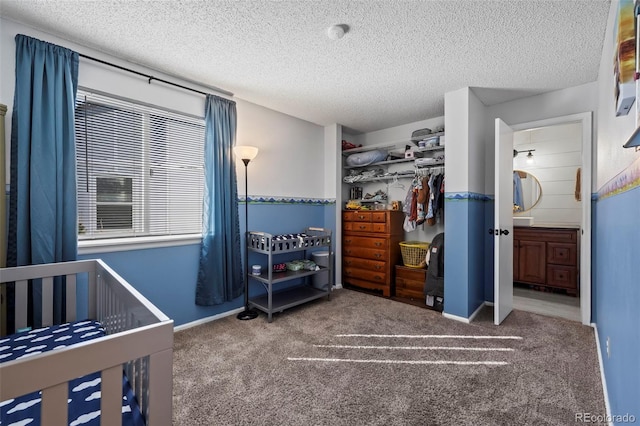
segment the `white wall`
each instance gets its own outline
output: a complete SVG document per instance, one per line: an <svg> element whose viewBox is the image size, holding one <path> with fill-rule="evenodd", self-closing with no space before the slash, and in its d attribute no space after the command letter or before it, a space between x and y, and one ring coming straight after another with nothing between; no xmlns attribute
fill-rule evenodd
<svg viewBox="0 0 640 426"><path fill-rule="evenodd" d="M521 151L528 150L534 150L534 164L526 164L526 152L521 152L514 160L514 169L526 171L537 178L542 188L542 194L539 202L532 210L513 216L532 216L536 225L580 225L582 216L581 202L575 199L577 169L582 167L582 123L571 123L530 130L515 132L514 137L514 149ZM535 180L528 177L522 180L523 186Z"/></svg>
<svg viewBox="0 0 640 426"><path fill-rule="evenodd" d="M468 140L469 132L469 88L463 88L445 94L446 142L446 192L469 192L469 153L471 148Z"/></svg>
<svg viewBox="0 0 640 426"><path fill-rule="evenodd" d="M500 118L510 125L531 122L544 119L575 114L590 111L594 112L593 122L597 122L598 99L597 82L582 85L503 103L487 107L487 111L485 130L485 137L487 141L495 141L494 124L496 118ZM487 155L485 159L486 174L485 179L485 188L486 194L494 194L494 169L495 163L493 155ZM596 159L592 158L594 167ZM591 190L595 190L594 184Z"/></svg>
<svg viewBox="0 0 640 426"><path fill-rule="evenodd" d="M629 166L640 154L633 149L624 149L620 146L626 141L636 128L636 113L638 106L637 99L628 116L615 117L613 63L614 34L613 29L618 5L618 1L612 1L607 29L599 72L599 83L597 90L600 101L597 111L599 116L597 132L597 158L601 159L597 165L597 176L594 180L596 191L622 170Z"/></svg>
<svg viewBox="0 0 640 426"><path fill-rule="evenodd" d="M237 143L257 146L261 151L250 165L249 194L288 197L323 198L325 194L324 176L325 172L323 138L324 131L322 127L233 97L237 104L238 120ZM121 71L81 58L79 70L79 85L85 87L164 107L204 117L204 96L156 82L148 84L145 78ZM0 17L0 73L3 77L0 81L0 102L8 106L6 121L7 165L9 161L10 128L15 78L15 34L23 34L63 46L84 54L206 92L207 89L119 59ZM239 183L244 181L244 165L238 160L237 165ZM239 185L239 193L244 194L244 185Z"/></svg>

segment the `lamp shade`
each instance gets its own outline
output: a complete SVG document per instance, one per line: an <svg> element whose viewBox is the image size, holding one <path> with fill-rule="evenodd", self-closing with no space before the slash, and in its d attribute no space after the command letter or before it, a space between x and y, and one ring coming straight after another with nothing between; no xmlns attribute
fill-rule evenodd
<svg viewBox="0 0 640 426"><path fill-rule="evenodd" d="M257 156L258 152L258 148L251 146L236 146L233 148L236 156L243 160L247 160L251 161Z"/></svg>

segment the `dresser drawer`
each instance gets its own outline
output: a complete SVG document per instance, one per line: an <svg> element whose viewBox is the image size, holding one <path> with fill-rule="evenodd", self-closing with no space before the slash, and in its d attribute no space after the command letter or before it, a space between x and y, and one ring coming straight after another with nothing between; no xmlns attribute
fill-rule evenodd
<svg viewBox="0 0 640 426"><path fill-rule="evenodd" d="M387 221L387 213L385 212L377 212L373 211L375 212L371 212L371 221L374 222L383 222L383 223Z"/></svg>
<svg viewBox="0 0 640 426"><path fill-rule="evenodd" d="M375 222L371 224L372 226L372 232L377 233L386 233L388 232L388 228L386 223L377 223Z"/></svg>
<svg viewBox="0 0 640 426"><path fill-rule="evenodd" d="M371 222L372 218L372 212L362 211L358 211L356 212L352 212L354 213L350 220L358 222Z"/></svg>
<svg viewBox="0 0 640 426"><path fill-rule="evenodd" d="M573 266L577 266L577 248L576 244L567 243L549 242L547 245L547 262L552 264L556 264Z"/></svg>
<svg viewBox="0 0 640 426"><path fill-rule="evenodd" d="M389 255L387 250L381 249L374 249L358 247L348 246L350 247L343 247L343 252L344 256L357 257L366 259L370 259L384 261L388 259Z"/></svg>
<svg viewBox="0 0 640 426"><path fill-rule="evenodd" d="M410 281L417 281L423 283L426 279L426 274L427 270L423 268L411 268L404 266L396 265L395 269L397 278L401 278Z"/></svg>
<svg viewBox="0 0 640 426"><path fill-rule="evenodd" d="M384 261L378 261L360 258L344 256L343 259L343 267L347 268L348 267L358 268L367 270L376 271L385 271L388 264Z"/></svg>
<svg viewBox="0 0 640 426"><path fill-rule="evenodd" d="M425 282L423 281L408 280L403 278L396 278L396 289L404 289L408 291L412 291L418 293L419 295L423 295Z"/></svg>
<svg viewBox="0 0 640 426"><path fill-rule="evenodd" d="M359 222L353 221L355 222L348 222L343 225L345 225L344 227L345 231L366 232L373 232L373 224L370 222Z"/></svg>
<svg viewBox="0 0 640 426"><path fill-rule="evenodd" d="M346 267L343 271L344 276L351 278L359 279L369 281L380 284L386 283L386 275L384 271L372 271L358 268Z"/></svg>
<svg viewBox="0 0 640 426"><path fill-rule="evenodd" d="M343 237L343 243L344 247L354 247L375 248L379 249L386 248L386 240L382 238L362 237L348 235Z"/></svg>

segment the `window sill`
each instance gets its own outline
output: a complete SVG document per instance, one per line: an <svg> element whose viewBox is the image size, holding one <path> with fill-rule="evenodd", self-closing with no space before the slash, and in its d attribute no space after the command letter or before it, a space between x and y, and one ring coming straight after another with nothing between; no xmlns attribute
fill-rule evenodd
<svg viewBox="0 0 640 426"><path fill-rule="evenodd" d="M87 240L78 240L78 255L82 255L146 249L198 244L202 241L202 234L186 234L184 235L138 237L122 238Z"/></svg>

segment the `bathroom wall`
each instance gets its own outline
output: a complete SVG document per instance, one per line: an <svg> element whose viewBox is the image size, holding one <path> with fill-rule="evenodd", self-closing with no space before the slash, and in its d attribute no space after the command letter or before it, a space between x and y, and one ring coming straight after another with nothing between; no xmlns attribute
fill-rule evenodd
<svg viewBox="0 0 640 426"><path fill-rule="evenodd" d="M514 169L526 171L537 178L542 189L539 203L529 211L521 213L515 213L514 216L533 216L535 225L580 225L582 212L580 201L576 200L575 193L580 189L576 187L577 171L581 166L582 146L582 136L581 123L572 123L516 132L514 136L514 149L519 151L532 150L534 164L526 163L527 152L521 152L514 159ZM529 177L521 180L524 189L534 181ZM533 204L528 200L527 207Z"/></svg>

